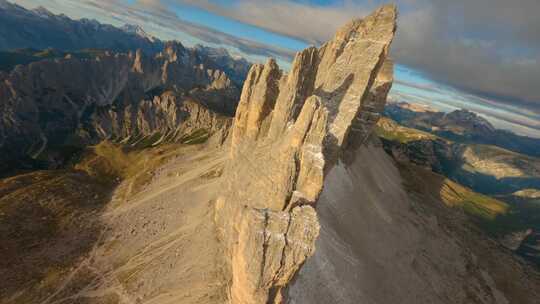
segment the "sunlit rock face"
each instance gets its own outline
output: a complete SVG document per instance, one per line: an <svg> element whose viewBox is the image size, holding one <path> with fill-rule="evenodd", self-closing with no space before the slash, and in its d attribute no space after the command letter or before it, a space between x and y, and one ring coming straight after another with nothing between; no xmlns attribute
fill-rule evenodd
<svg viewBox="0 0 540 304"><path fill-rule="evenodd" d="M229 296L231 303L283 303L287 297L284 290L301 266L315 252L315 242L319 233L319 223L314 209L324 182L325 174L343 155L346 147L361 145L370 133L384 106L392 81L392 63L387 57L396 27L396 7L384 6L363 20L356 20L341 28L333 39L318 49L312 47L298 53L288 74L284 74L272 59L264 65L253 65L245 82L232 129L230 158L223 177L223 195L218 198L216 216L220 237L230 261L231 284Z"/></svg>

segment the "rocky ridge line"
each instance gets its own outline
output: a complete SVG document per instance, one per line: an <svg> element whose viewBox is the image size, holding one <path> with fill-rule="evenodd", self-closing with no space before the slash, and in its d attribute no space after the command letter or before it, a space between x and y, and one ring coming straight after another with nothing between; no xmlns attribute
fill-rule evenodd
<svg viewBox="0 0 540 304"><path fill-rule="evenodd" d="M38 49L42 49L51 47L64 50L73 50L90 48L109 49L116 51L126 52L130 50L140 49L149 54L159 52L163 47L164 43L148 35L143 35L143 30L133 31L137 27L130 25L120 29L108 24L102 24L95 20L83 18L79 20L74 20L63 14L56 15L42 6L32 9L27 9L13 1L0 0L0 50L5 50L30 47Z"/></svg>
<svg viewBox="0 0 540 304"><path fill-rule="evenodd" d="M371 131L383 108L392 82L392 63L387 59L389 47L396 29L396 6L386 5L364 19L353 21L338 31L333 39L318 49L311 47L297 54L289 74L283 74L273 59L262 65L253 65L245 83L232 128L230 159L224 171L223 180L224 193L216 202L216 220L221 240L228 258L231 277L229 299L231 303L283 303L286 298L286 287L305 261L313 254L319 229L315 206L323 185L325 174L340 158L347 148L361 145Z"/></svg>
<svg viewBox="0 0 540 304"><path fill-rule="evenodd" d="M185 135L186 131L196 131L203 128L209 134L231 123L227 115L233 115L240 92L234 83L208 58L194 50L185 48L180 43L168 43L163 51L154 56L147 56L141 50L127 54L104 52L91 59L76 58L69 55L62 59L35 62L25 66L18 66L9 73L0 73L0 111L0 149L4 163L20 159L21 157L47 159L50 163L62 163L61 153L66 147L82 147L107 139L128 140L132 142L150 139L154 142L167 139L176 140ZM201 119L209 120L201 123ZM188 125L183 124L190 119Z"/></svg>

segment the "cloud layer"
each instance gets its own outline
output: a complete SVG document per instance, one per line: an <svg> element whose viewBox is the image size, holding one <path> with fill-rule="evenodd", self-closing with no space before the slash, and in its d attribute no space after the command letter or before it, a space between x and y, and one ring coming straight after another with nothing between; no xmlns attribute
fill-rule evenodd
<svg viewBox="0 0 540 304"><path fill-rule="evenodd" d="M416 5L414 10L404 13L400 21L401 28L397 37L394 53L399 62L425 72L431 77L467 91L496 99L502 103L527 108L540 115L540 91L537 86L540 75L540 35L531 35L531 27L540 32L540 22L531 16L540 11L540 1L520 0L520 6L507 1L492 0L456 1L425 0L421 5ZM522 12L523 7L533 10L528 13Z"/></svg>
<svg viewBox="0 0 540 304"><path fill-rule="evenodd" d="M471 92L494 98L503 103L527 108L540 115L540 90L537 85L540 74L540 1L536 0L509 1L505 0L398 0L401 10L399 28L393 53L399 63L404 64L424 72L432 78ZM176 0L180 2L199 7L217 14L314 44L327 40L338 27L354 17L362 16L379 4L378 1L339 1L327 6L318 6L303 2L282 0L273 1L257 0L238 0L226 3L206 0Z"/></svg>
<svg viewBox="0 0 540 304"><path fill-rule="evenodd" d="M102 22L112 23L116 25L131 24L138 24L151 34L162 39L173 40L180 40L184 43L191 44L202 43L216 47L227 47L249 57L272 57L290 60L294 55L296 51L229 35L217 30L182 20L166 6L166 2L158 0L137 0L130 4L123 0L18 0L27 7L34 7L39 4L45 4L47 8L56 13L66 13L73 18L95 18Z"/></svg>
<svg viewBox="0 0 540 304"><path fill-rule="evenodd" d="M338 6L319 6L296 2L279 0L275 1L249 0L242 0L234 1L232 5L221 5L209 0L180 0L179 2L201 8L216 14L272 31L281 34L307 42L314 45L320 44L332 37L336 29L354 18L365 15L369 12L367 8L348 1Z"/></svg>

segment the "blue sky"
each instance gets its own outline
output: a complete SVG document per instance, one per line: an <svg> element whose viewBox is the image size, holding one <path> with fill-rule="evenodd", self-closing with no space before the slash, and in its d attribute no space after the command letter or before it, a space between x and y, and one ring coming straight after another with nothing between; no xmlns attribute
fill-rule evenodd
<svg viewBox="0 0 540 304"><path fill-rule="evenodd" d="M190 5L176 4L171 4L170 6L171 10L181 19L194 23L206 26L213 29L219 30L225 33L236 36L241 38L253 40L257 42L274 45L295 50L300 50L306 47L306 43L293 38L278 34L228 18L220 16L196 7Z"/></svg>
<svg viewBox="0 0 540 304"><path fill-rule="evenodd" d="M530 18L522 12L509 14L503 0L474 0L481 5L483 1L491 5L478 8L469 1L455 0L458 6L453 7L441 0L398 0L400 11L399 29L392 53L398 64L395 73L396 80L390 100L424 104L443 111L465 108L475 111L492 122L496 127L510 129L519 134L540 137L540 93L531 78L540 79L540 37L537 42L533 32L523 30L524 26L540 31L540 22L536 23L536 15ZM254 0L17 0L13 1L27 7L43 6L56 13L64 13L73 18L93 18L99 21L116 25L128 23L141 25L148 33L163 39L177 39L188 45L201 44L228 48L233 54L245 57L252 61L265 61L268 56L276 57L281 66L286 69L293 53L310 45L317 45L328 39L339 26L355 17L361 17L381 3L377 0L278 0L274 1ZM536 8L536 0L521 0L525 11ZM500 27L493 32L480 21L495 21ZM496 20L502 14L506 19ZM505 29L506 35L501 33L501 28Z"/></svg>

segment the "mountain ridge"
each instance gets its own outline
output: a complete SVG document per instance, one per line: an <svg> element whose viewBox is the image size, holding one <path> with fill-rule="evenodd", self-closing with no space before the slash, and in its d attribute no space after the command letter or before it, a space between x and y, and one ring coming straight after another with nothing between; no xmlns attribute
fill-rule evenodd
<svg viewBox="0 0 540 304"><path fill-rule="evenodd" d="M153 42L136 34L127 32L111 25L103 25L95 20L83 19L76 21L64 15L56 15L45 9L28 10L19 5L4 1L0 6L0 49L5 50L30 47L41 49L52 47L64 50L75 50L87 48L99 48L125 52L130 50L141 49L150 54L157 52L163 48L163 43L157 40ZM17 31L9 30L17 28Z"/></svg>
<svg viewBox="0 0 540 304"><path fill-rule="evenodd" d="M374 131L381 138L385 151L401 164L413 164L442 175L477 192L505 202L509 208L507 213L499 215L492 221L481 221L481 226L493 237L499 240L503 244L532 262L540 266L540 252L536 248L538 240L540 206L538 199L534 195L540 188L540 159L510 151L495 146L454 142L439 137L427 132L401 126L388 118L382 118ZM480 210L472 207L471 211Z"/></svg>
<svg viewBox="0 0 540 304"><path fill-rule="evenodd" d="M69 56L60 59L40 61L17 67L9 73L0 74L0 95L3 101L1 105L3 114L0 123L0 146L6 165L17 163L17 159L43 159L57 166L65 161L62 150L78 149L104 139L111 138L136 140L154 136L154 142L162 138L173 140L181 138L190 115L203 112L191 106L183 107L184 100L194 101L225 115L233 115L240 91L222 70L210 68L218 66L194 50L184 48L180 43L167 43L163 51L154 56L147 56L141 50L124 54L104 51L93 58L77 58ZM212 122L214 115L207 115L208 123ZM214 126L209 126L208 132L215 132Z"/></svg>
<svg viewBox="0 0 540 304"><path fill-rule="evenodd" d="M496 129L490 122L471 111L462 109L453 111L449 113L429 111L416 111L410 108L407 103L389 103L385 110L385 115L404 126L422 130L452 141L467 143L478 143L498 146L512 151L537 157L540 157L540 139L517 135L507 130Z"/></svg>

